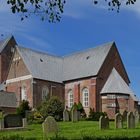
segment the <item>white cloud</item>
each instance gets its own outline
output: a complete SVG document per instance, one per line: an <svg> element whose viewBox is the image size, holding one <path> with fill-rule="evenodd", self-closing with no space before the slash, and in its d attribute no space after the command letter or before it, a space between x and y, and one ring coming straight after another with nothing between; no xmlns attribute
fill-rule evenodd
<svg viewBox="0 0 140 140"><path fill-rule="evenodd" d="M9 12L10 10L10 8L7 3L7 0L1 0L0 7L0 12Z"/></svg>
<svg viewBox="0 0 140 140"><path fill-rule="evenodd" d="M24 43L22 44L24 48L24 45L26 47L30 47L37 50L44 50L44 49L50 52L51 51L53 51L53 47L52 47L51 43L49 43L48 39L47 41L43 39L36 36L36 37L32 35L25 34L21 34L21 39L22 37L26 40L28 41L26 42L27 44ZM31 46L28 45L32 44L31 45Z"/></svg>
<svg viewBox="0 0 140 140"><path fill-rule="evenodd" d="M63 15L66 16L77 19L82 18L84 18L88 16L88 10L92 4L92 0L70 0L68 1L67 1L65 6L64 13Z"/></svg>

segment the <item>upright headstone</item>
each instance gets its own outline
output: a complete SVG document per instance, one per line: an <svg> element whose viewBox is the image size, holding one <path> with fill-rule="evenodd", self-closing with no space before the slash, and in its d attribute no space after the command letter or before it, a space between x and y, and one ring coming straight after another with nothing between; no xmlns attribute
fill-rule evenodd
<svg viewBox="0 0 140 140"><path fill-rule="evenodd" d="M121 128L123 128L123 119L121 114L119 113L118 112L115 116L115 127L116 129Z"/></svg>
<svg viewBox="0 0 140 140"><path fill-rule="evenodd" d="M135 124L138 124L139 123L140 115L139 117L139 112L137 111L134 112L135 120Z"/></svg>
<svg viewBox="0 0 140 140"><path fill-rule="evenodd" d="M76 108L73 108L71 112L71 118L72 122L77 122L78 120L78 113Z"/></svg>
<svg viewBox="0 0 140 140"><path fill-rule="evenodd" d="M122 115L123 119L123 122L126 122L127 120L127 116L128 112L125 110Z"/></svg>
<svg viewBox="0 0 140 140"><path fill-rule="evenodd" d="M77 116L78 114L77 118L78 116L78 122L81 118L81 114L80 111L77 111Z"/></svg>
<svg viewBox="0 0 140 140"><path fill-rule="evenodd" d="M0 130L4 129L4 117L3 119L4 116L2 111L0 111Z"/></svg>
<svg viewBox="0 0 140 140"><path fill-rule="evenodd" d="M127 128L135 128L135 117L133 113L134 112L129 112L127 115Z"/></svg>
<svg viewBox="0 0 140 140"><path fill-rule="evenodd" d="M63 121L70 121L69 111L66 109L63 111Z"/></svg>
<svg viewBox="0 0 140 140"><path fill-rule="evenodd" d="M27 128L27 118L23 118L22 120L23 124L23 128Z"/></svg>
<svg viewBox="0 0 140 140"><path fill-rule="evenodd" d="M99 129L102 129L100 130L105 129L109 129L109 118L106 116L101 116L99 120Z"/></svg>
<svg viewBox="0 0 140 140"><path fill-rule="evenodd" d="M57 133L59 129L58 128L57 122L55 120L52 116L48 116L45 120L42 125L43 129L44 136L45 134L46 136L50 133Z"/></svg>

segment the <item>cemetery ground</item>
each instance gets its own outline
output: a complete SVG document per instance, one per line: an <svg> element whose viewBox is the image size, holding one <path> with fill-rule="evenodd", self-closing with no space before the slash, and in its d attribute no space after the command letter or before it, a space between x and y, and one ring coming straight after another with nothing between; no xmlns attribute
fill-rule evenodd
<svg viewBox="0 0 140 140"><path fill-rule="evenodd" d="M68 139L84 139L82 138L88 139L85 137L104 138L117 137L122 138L126 137L131 138L135 138L133 139L139 138L140 140L140 123L136 125L136 128L132 129L126 129L126 127L125 127L122 129L115 129L114 121L110 121L110 128L107 130L99 130L99 122L95 121L79 121L79 122L72 123L74 122L58 122L59 130L58 134L57 135L62 138L62 137ZM33 140L33 138L37 140L43 140L44 136L43 137L42 125L40 124L31 124L33 125L28 125L28 129L23 131L19 130L11 131L0 132L0 140L1 140L1 137L5 136L9 136L18 135L25 138L26 139L31 139ZM56 134L51 134L47 137L56 137Z"/></svg>

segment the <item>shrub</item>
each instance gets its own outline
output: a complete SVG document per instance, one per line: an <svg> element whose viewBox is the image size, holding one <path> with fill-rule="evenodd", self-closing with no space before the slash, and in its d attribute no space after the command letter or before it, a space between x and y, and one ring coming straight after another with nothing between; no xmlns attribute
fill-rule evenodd
<svg viewBox="0 0 140 140"><path fill-rule="evenodd" d="M31 108L29 106L29 102L24 100L22 101L21 102L19 106L16 111L17 113L18 114L22 116L24 118L25 118L25 114L27 110L31 110Z"/></svg>
<svg viewBox="0 0 140 140"><path fill-rule="evenodd" d="M39 124L43 123L44 119L42 115L39 111L32 111L28 114L27 118L28 124Z"/></svg>
<svg viewBox="0 0 140 140"><path fill-rule="evenodd" d="M94 112L94 110L90 108L89 117L88 116L87 120L99 121L100 116L104 116L108 115L104 112Z"/></svg>
<svg viewBox="0 0 140 140"><path fill-rule="evenodd" d="M62 101L57 97L56 96L52 96L49 100L46 100L42 102L40 107L38 109L39 113L40 112L44 119L44 121L46 117L48 116L52 116L56 119L55 120L59 121L62 120L63 116L64 105Z"/></svg>
<svg viewBox="0 0 140 140"><path fill-rule="evenodd" d="M77 110L80 111L80 114L82 118L86 118L86 114L82 104L81 103L80 101L77 105Z"/></svg>

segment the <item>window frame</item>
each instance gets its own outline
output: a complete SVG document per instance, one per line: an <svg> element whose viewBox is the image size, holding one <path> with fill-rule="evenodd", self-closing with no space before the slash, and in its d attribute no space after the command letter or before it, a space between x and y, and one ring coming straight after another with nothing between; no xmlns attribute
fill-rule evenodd
<svg viewBox="0 0 140 140"><path fill-rule="evenodd" d="M83 87L82 94L82 101L83 107L89 107L89 89L85 87L84 89Z"/></svg>
<svg viewBox="0 0 140 140"><path fill-rule="evenodd" d="M27 100L28 98L27 93L27 89L26 85L23 85L21 88L21 100L24 101L22 100Z"/></svg>
<svg viewBox="0 0 140 140"><path fill-rule="evenodd" d="M49 90L47 86L44 86L42 89L42 100L45 100L49 94ZM45 97L44 95L45 93Z"/></svg>
<svg viewBox="0 0 140 140"><path fill-rule="evenodd" d="M68 107L71 108L73 106L74 102L74 95L72 89L68 91Z"/></svg>

